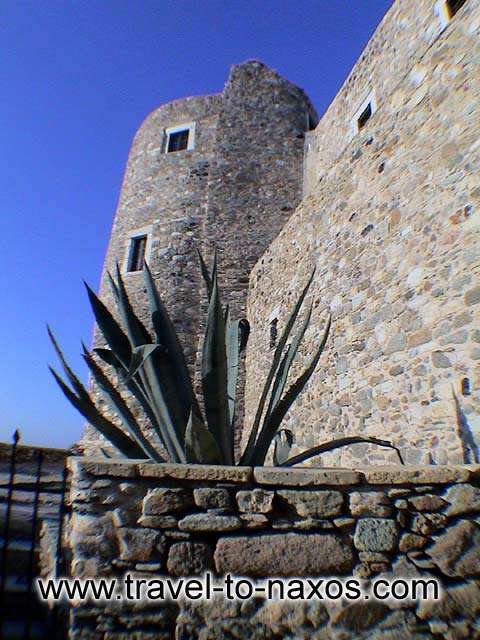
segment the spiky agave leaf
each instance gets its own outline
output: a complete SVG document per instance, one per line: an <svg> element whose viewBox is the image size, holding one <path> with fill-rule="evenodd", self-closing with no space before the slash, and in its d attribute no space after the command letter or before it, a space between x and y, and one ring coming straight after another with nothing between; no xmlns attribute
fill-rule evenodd
<svg viewBox="0 0 480 640"><path fill-rule="evenodd" d="M205 336L203 347L201 373L205 412L208 428L215 439L222 454L223 463L229 465L234 464L233 457L233 435L230 427L227 382L228 378L225 336L225 319L219 296L216 268L214 270L212 285L212 293L210 298Z"/></svg>
<svg viewBox="0 0 480 640"><path fill-rule="evenodd" d="M117 414L122 421L128 433L147 454L153 461L160 462L161 458L155 449L144 436L138 423L127 404L108 377L99 366L88 351L85 350L83 356L86 363L90 370L95 381L104 394L113 411Z"/></svg>
<svg viewBox="0 0 480 640"><path fill-rule="evenodd" d="M162 431L160 435L167 449L172 462L186 462L184 447L184 434L186 426L186 417L183 424L174 418L174 412L178 405L178 400L174 384L169 376L168 355L160 350L156 350L144 362L140 370L140 374L145 390ZM120 312L127 328L127 332L133 348L153 342L145 328L134 312L130 302L119 270L117 268L117 276L116 285L118 292L118 304Z"/></svg>
<svg viewBox="0 0 480 640"><path fill-rule="evenodd" d="M255 455L255 449L258 432L265 406L266 401L276 372L281 360L283 351L295 322L303 304L305 298L312 283L316 269L314 269L295 306L287 321L286 325L275 350L273 359L259 402L253 424L246 447L241 459L240 464L250 466Z"/></svg>
<svg viewBox="0 0 480 640"><path fill-rule="evenodd" d="M86 282L85 285L91 306L98 326L108 345L117 358L127 370L131 361L132 353L130 342L118 323L104 304L89 286Z"/></svg>
<svg viewBox="0 0 480 640"><path fill-rule="evenodd" d="M132 394L139 403L143 410L152 427L157 434L165 450L167 449L163 436L163 431L154 412L150 401L144 386L138 374L133 377L129 378L125 368L109 349L96 348L92 351L101 358L103 362L113 367L120 380ZM84 353L88 353L88 349L83 344Z"/></svg>
<svg viewBox="0 0 480 640"><path fill-rule="evenodd" d="M186 456L189 463L208 464L222 464L222 459L221 453L214 438L203 422L198 416L191 412L187 426L185 437Z"/></svg>
<svg viewBox="0 0 480 640"><path fill-rule="evenodd" d="M202 277L203 277L207 289L208 299L210 300L213 288L213 277L216 272L217 258L217 253L215 249L214 255L214 259L212 271L212 275L209 274L208 269L201 253L197 248L197 254L199 259Z"/></svg>
<svg viewBox="0 0 480 640"><path fill-rule="evenodd" d="M312 375L317 365L326 343L329 333L331 325L331 317L330 315L321 342L314 356L305 370L289 388L283 398L279 401L266 422L262 426L262 431L256 444L253 459L253 465L263 465L269 448L273 439L279 428L284 417L305 386Z"/></svg>
<svg viewBox="0 0 480 640"><path fill-rule="evenodd" d="M268 422L273 409L278 405L284 390L290 371L291 366L295 358L302 340L310 323L312 313L313 305L310 305L301 328L292 342L289 346L277 370L271 394L269 405L265 414L264 420L264 424Z"/></svg>
<svg viewBox="0 0 480 640"><path fill-rule="evenodd" d="M120 429L100 413L91 399L81 398L74 393L63 380L59 374L49 365L49 369L60 388L66 397L80 414L93 426L122 454L127 458L148 459L149 457L143 449Z"/></svg>
<svg viewBox="0 0 480 640"><path fill-rule="evenodd" d="M165 366L161 373L163 380L172 379L171 388L169 396L173 404L172 413L179 426L185 430L188 418L191 410L198 416L202 415L195 395L184 353L173 323L159 294L148 266L145 262L144 267L145 282L148 293L152 322L157 341L167 356L160 362Z"/></svg>
<svg viewBox="0 0 480 640"><path fill-rule="evenodd" d="M405 464L404 463L400 450L389 441L379 439L372 437L362 437L352 436L335 440L319 445L308 450L281 463L280 466L293 466L313 457L326 453L345 446L349 446L353 444L364 443L390 448L396 451L401 464Z"/></svg>
<svg viewBox="0 0 480 640"><path fill-rule="evenodd" d="M229 427L232 431L234 427L235 408L236 406L236 393L238 374L240 349L239 340L239 320L231 320L228 311L226 313L226 328L225 332L226 348L227 374L227 389L229 416Z"/></svg>
<svg viewBox="0 0 480 640"><path fill-rule="evenodd" d="M99 412L89 394L83 385L68 364L60 347L50 327L47 326L48 334L64 370L74 390L73 392L53 368L49 366L51 372L64 394L75 407L83 416L118 448L125 456L144 458L149 456L140 445L126 436L119 428L108 420Z"/></svg>

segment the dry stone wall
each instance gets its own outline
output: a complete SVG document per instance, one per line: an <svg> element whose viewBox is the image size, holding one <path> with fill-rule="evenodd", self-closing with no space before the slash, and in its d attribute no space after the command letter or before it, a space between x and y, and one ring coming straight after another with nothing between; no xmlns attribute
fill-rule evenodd
<svg viewBox="0 0 480 640"><path fill-rule="evenodd" d="M227 573L251 577L330 576L439 578L446 593L440 601L399 603L314 601L281 603L256 599L243 602L221 599L199 603L141 602L80 603L71 610L71 639L167 638L209 640L220 638L369 640L480 638L480 466L434 467L382 467L350 470L211 467L194 465L157 465L133 461L75 458L69 461L71 476L71 520L66 534L72 558L72 577L121 577L127 571L144 578L199 575L208 570L221 577Z"/></svg>
<svg viewBox="0 0 480 640"><path fill-rule="evenodd" d="M259 381L265 378L271 358L271 328L274 321L280 336L288 314L315 265L316 272L309 300L314 304L313 323L306 336L296 373L309 361L329 313L333 316L332 332L324 354L308 387L288 415L286 425L293 428L296 438L295 453L335 437L364 434L394 440L409 464L479 462L480 427L479 328L480 310L479 173L479 63L480 3L468 0L443 31L432 2L395 2L333 103L309 138L306 165L306 197L257 265L251 275L248 314L253 330L247 353L246 427L252 422L259 395ZM394 461L393 455L363 444L323 456L322 464L351 465ZM350 120L368 93L375 89L379 108L353 138Z"/></svg>

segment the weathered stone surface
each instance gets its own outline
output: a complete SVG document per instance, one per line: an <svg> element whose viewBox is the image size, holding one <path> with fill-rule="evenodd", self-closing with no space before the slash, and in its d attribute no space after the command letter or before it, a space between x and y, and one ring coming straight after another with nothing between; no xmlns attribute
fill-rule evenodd
<svg viewBox="0 0 480 640"><path fill-rule="evenodd" d="M354 543L357 549L367 551L390 551L396 548L398 537L398 526L394 520L371 518L364 518L357 521L354 537Z"/></svg>
<svg viewBox="0 0 480 640"><path fill-rule="evenodd" d="M321 491L313 490L309 491L295 490L278 490L277 495L288 503L296 512L300 517L314 517L323 518L340 515L342 511L344 499L342 493L335 491Z"/></svg>
<svg viewBox="0 0 480 640"><path fill-rule="evenodd" d="M159 515L157 516L141 516L138 520L138 524L145 527L152 528L167 529L176 527L178 520L175 516L167 515Z"/></svg>
<svg viewBox="0 0 480 640"><path fill-rule="evenodd" d="M212 549L208 544L196 542L180 542L172 545L168 553L167 564L168 571L171 575L180 576L198 575L213 567L213 553Z"/></svg>
<svg viewBox="0 0 480 640"><path fill-rule="evenodd" d="M334 626L339 626L354 632L361 632L371 628L390 613L389 607L385 604L378 602L371 602L367 603L353 603L341 610L332 617L331 621Z"/></svg>
<svg viewBox="0 0 480 640"><path fill-rule="evenodd" d="M361 480L361 475L355 471L345 470L304 468L300 469L271 467L255 467L253 471L255 481L261 485L298 486L324 486L351 485L358 484Z"/></svg>
<svg viewBox="0 0 480 640"><path fill-rule="evenodd" d="M253 468L249 467L213 465L181 464L173 464L169 463L157 464L139 463L136 465L139 477L159 479L188 480L194 480L218 482L228 482L244 484L250 482L252 478Z"/></svg>
<svg viewBox="0 0 480 640"><path fill-rule="evenodd" d="M304 576L345 574L351 571L353 561L352 548L337 536L328 533L322 534L280 533L276 534L263 534L247 536L236 536L220 538L215 551L215 562L218 573L230 572L237 575L258 576Z"/></svg>
<svg viewBox="0 0 480 640"><path fill-rule="evenodd" d="M350 495L350 509L352 516L360 517L365 516L369 516L386 517L390 516L392 511L388 497L382 492L373 492L352 492Z"/></svg>
<svg viewBox="0 0 480 640"><path fill-rule="evenodd" d="M232 531L241 528L241 521L237 516L220 515L213 513L201 513L187 516L178 522L179 529L186 531Z"/></svg>
<svg viewBox="0 0 480 640"><path fill-rule="evenodd" d="M426 511L435 512L442 509L446 506L446 502L440 497L435 495L427 494L426 495L416 496L408 500L408 503L415 509L419 511Z"/></svg>
<svg viewBox="0 0 480 640"><path fill-rule="evenodd" d="M257 529L266 527L269 521L267 517L263 514L249 513L244 513L239 516L244 526L248 529Z"/></svg>
<svg viewBox="0 0 480 640"><path fill-rule="evenodd" d="M412 466L382 467L372 467L367 469L361 468L360 470L364 476L366 482L370 484L383 484L387 485L410 484L447 484L457 482L466 482L470 479L472 471L464 466L459 466L452 465L448 466L430 466L416 467Z"/></svg>
<svg viewBox="0 0 480 640"><path fill-rule="evenodd" d="M449 516L471 513L480 513L480 488L473 486L470 484L464 484L451 487L445 492L444 499L449 503L445 513Z"/></svg>
<svg viewBox="0 0 480 640"><path fill-rule="evenodd" d="M353 527L357 521L353 518L347 517L338 517L340 518L335 518L333 521L334 526L341 530L344 529L349 529Z"/></svg>
<svg viewBox="0 0 480 640"><path fill-rule="evenodd" d="M154 516L161 515L172 512L181 512L189 509L194 505L192 491L180 488L155 488L148 492L143 501L143 515L148 516Z"/></svg>
<svg viewBox="0 0 480 640"><path fill-rule="evenodd" d="M480 612L480 586L473 580L469 580L462 584L447 587L444 591L442 598L439 600L421 600L417 608L417 614L419 618L424 620L431 619L438 619L446 621L453 621L460 618L468 618L473 620Z"/></svg>
<svg viewBox="0 0 480 640"><path fill-rule="evenodd" d="M419 513L412 517L410 526L412 531L423 535L427 535L446 526L447 518L445 515L436 513Z"/></svg>
<svg viewBox="0 0 480 640"><path fill-rule="evenodd" d="M149 529L119 528L117 534L119 542L120 554L120 559L133 562L149 562L155 554L163 555L165 550L165 544L164 540L157 531Z"/></svg>
<svg viewBox="0 0 480 640"><path fill-rule="evenodd" d="M272 511L275 492L256 488L251 491L239 491L236 496L238 507L241 512L247 512L268 513Z"/></svg>
<svg viewBox="0 0 480 640"><path fill-rule="evenodd" d="M402 535L399 544L399 550L404 553L411 551L416 550L422 549L426 544L427 540L425 537L411 533L406 533Z"/></svg>
<svg viewBox="0 0 480 640"><path fill-rule="evenodd" d="M471 521L461 519L458 523L448 528L445 532L438 536L433 546L427 549L426 552L445 575L453 577L480 576L480 527Z"/></svg>
<svg viewBox="0 0 480 640"><path fill-rule="evenodd" d="M196 505L202 508L209 509L215 509L230 510L232 507L232 500L229 491L224 488L198 488L194 490L194 500Z"/></svg>

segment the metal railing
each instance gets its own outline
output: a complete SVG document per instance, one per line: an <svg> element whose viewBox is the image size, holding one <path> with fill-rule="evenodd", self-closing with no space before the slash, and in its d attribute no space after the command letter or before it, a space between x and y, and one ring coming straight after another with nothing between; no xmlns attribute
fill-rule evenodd
<svg viewBox="0 0 480 640"><path fill-rule="evenodd" d="M3 528L0 523L0 640L32 640L36 639L55 640L65 637L63 610L57 605L50 608L38 599L35 587L35 581L39 574L39 534L42 521L46 517L56 528L56 543L51 551L54 576L59 575L65 571L62 543L64 521L67 510L65 500L67 485L67 472L64 460L57 461L53 468L45 454L47 450L37 447L19 447L20 435L17 429L14 434L9 459L4 461L3 467L0 471L0 505L3 518ZM21 454L20 449L28 453L28 460Z"/></svg>

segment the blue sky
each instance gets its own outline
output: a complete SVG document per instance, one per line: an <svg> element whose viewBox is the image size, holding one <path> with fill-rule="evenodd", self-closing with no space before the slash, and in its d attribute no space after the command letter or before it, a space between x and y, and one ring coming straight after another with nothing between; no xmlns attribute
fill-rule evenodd
<svg viewBox="0 0 480 640"><path fill-rule="evenodd" d="M279 71L282 75L305 89L320 113L326 109L391 3L389 0L4 0L0 4L0 81L3 95L0 104L0 210L2 230L0 237L0 441L9 440L14 429L20 427L23 442L61 447L71 445L81 434L83 419L67 404L45 366L55 360L44 326L50 322L74 368L87 380L80 354L80 339L91 340L92 318L81 280L97 287L127 156L134 133L147 114L162 103L183 96L221 92L231 65L255 57Z"/></svg>

